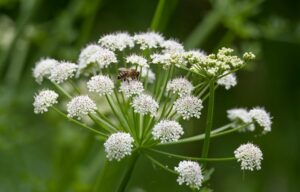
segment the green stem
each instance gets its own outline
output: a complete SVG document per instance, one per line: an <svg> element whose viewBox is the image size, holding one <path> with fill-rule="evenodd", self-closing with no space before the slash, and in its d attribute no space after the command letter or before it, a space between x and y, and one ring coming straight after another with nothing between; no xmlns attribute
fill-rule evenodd
<svg viewBox="0 0 300 192"><path fill-rule="evenodd" d="M88 114L88 115L93 121L95 123L101 128L105 129L105 130L110 133L114 132L111 130L114 130L114 127L110 127L112 126L105 121L97 116L92 114Z"/></svg>
<svg viewBox="0 0 300 192"><path fill-rule="evenodd" d="M126 189L130 180L135 167L136 163L137 162L140 155L138 154L134 154L134 156L133 156L131 161L129 163L128 168L119 187L118 190L118 192L124 192Z"/></svg>
<svg viewBox="0 0 300 192"><path fill-rule="evenodd" d="M250 125L252 123L241 125L243 126L236 127L236 128L225 131L223 131L233 126L234 124L235 123L231 123L229 124L216 129L211 132L211 138L217 137L223 135L231 133L244 128ZM175 142L165 143L161 144L161 143L158 145L168 145L179 144L192 142L197 141L203 140L205 138L205 134L202 134L198 135L182 139L179 140Z"/></svg>
<svg viewBox="0 0 300 192"><path fill-rule="evenodd" d="M139 137L141 141L143 134L143 126L144 116L140 114L139 115Z"/></svg>
<svg viewBox="0 0 300 192"><path fill-rule="evenodd" d="M70 99L73 97L68 93L58 84L54 82L50 81L57 89L67 97Z"/></svg>
<svg viewBox="0 0 300 192"><path fill-rule="evenodd" d="M76 124L89 130L102 136L105 138L107 138L107 135L106 134L96 130L76 120L68 117L68 116L61 111L55 107L52 106L52 110L53 109L58 113L68 120Z"/></svg>
<svg viewBox="0 0 300 192"><path fill-rule="evenodd" d="M175 66L173 64L168 71L168 73L164 80L163 84L160 91L157 101L159 104L160 102L160 101L162 97L165 92L167 85L168 81L172 75L174 71Z"/></svg>
<svg viewBox="0 0 300 192"><path fill-rule="evenodd" d="M146 154L144 155L152 162L163 169L171 173L178 175L179 174L175 171L169 168L158 161L150 156Z"/></svg>
<svg viewBox="0 0 300 192"><path fill-rule="evenodd" d="M99 117L96 119L101 119L101 121L105 122L105 124L109 126L112 130L117 131L118 131L117 126L112 123L105 115L101 113L97 110L96 109L96 113Z"/></svg>
<svg viewBox="0 0 300 192"><path fill-rule="evenodd" d="M209 85L209 91L210 95L209 96L208 113L207 117L205 133L205 137L203 146L202 151L202 158L207 158L209 150L210 138L211 131L213 123L213 119L214 101L214 95L215 91L214 86L215 82L214 78L210 80ZM204 165L205 167L205 162Z"/></svg>
<svg viewBox="0 0 300 192"><path fill-rule="evenodd" d="M173 157L179 159L184 159L200 161L224 161L235 160L235 157L215 158L206 158L196 157L192 157L181 155L173 154L168 152L152 149L148 149L148 150L164 155L168 157Z"/></svg>
<svg viewBox="0 0 300 192"><path fill-rule="evenodd" d="M122 115L119 114L116 110L117 108L107 95L105 96L109 104L109 105L116 117L119 121L120 123L124 130L125 129L129 129L129 124L128 126L127 122Z"/></svg>

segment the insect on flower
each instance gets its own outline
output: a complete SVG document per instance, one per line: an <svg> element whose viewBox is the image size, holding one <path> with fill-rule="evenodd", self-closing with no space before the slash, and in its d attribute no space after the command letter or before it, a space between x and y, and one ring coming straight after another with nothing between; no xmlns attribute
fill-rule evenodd
<svg viewBox="0 0 300 192"><path fill-rule="evenodd" d="M129 68L130 69L126 68L119 68L118 71L119 69L119 74L117 78L123 80L121 81L137 80L139 79L140 72L135 69Z"/></svg>

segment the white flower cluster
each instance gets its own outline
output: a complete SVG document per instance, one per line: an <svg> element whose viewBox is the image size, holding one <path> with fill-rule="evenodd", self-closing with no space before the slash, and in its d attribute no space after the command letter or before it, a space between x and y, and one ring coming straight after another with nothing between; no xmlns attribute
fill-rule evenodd
<svg viewBox="0 0 300 192"><path fill-rule="evenodd" d="M182 54L180 53L174 52L170 52L172 53L166 52L168 53L158 54L153 54L151 55L151 59L153 64L159 64L163 65L163 68L166 69L170 66L173 65L179 66L181 63L185 63L184 62L182 58Z"/></svg>
<svg viewBox="0 0 300 192"><path fill-rule="evenodd" d="M105 95L109 95L113 93L114 85L113 81L107 76L101 75L96 75L98 76L93 76L87 83L88 90L91 92L95 92L99 94L100 96Z"/></svg>
<svg viewBox="0 0 300 192"><path fill-rule="evenodd" d="M257 57L251 52L245 52L243 55L243 59L246 61L250 61L255 59Z"/></svg>
<svg viewBox="0 0 300 192"><path fill-rule="evenodd" d="M163 49L163 53L180 53L184 52L184 48L183 45L178 42L174 40L168 40L164 41L161 45L161 46Z"/></svg>
<svg viewBox="0 0 300 192"><path fill-rule="evenodd" d="M206 55L203 51L197 50L189 50L191 51L187 51L182 54L182 56L184 60L184 65L190 65L190 66L198 63L203 59L207 56Z"/></svg>
<svg viewBox="0 0 300 192"><path fill-rule="evenodd" d="M60 62L59 64L52 68L50 74L49 79L54 82L59 84L65 81L74 76L76 71L77 71L78 66L76 64L68 62Z"/></svg>
<svg viewBox="0 0 300 192"><path fill-rule="evenodd" d="M166 143L171 142L178 141L179 138L184 134L182 126L177 122L175 121L165 120L163 120L154 126L152 133L154 139L156 140L160 140L161 143Z"/></svg>
<svg viewBox="0 0 300 192"><path fill-rule="evenodd" d="M227 48L222 48L218 50L217 54L211 54L205 57L200 57L198 61L194 64L193 65L191 69L195 72L204 76L209 76L209 77L213 76L217 77L220 76L225 73L225 72L234 70L239 68L243 66L245 63L243 60L233 54L233 49Z"/></svg>
<svg viewBox="0 0 300 192"><path fill-rule="evenodd" d="M115 33L106 35L100 38L98 42L102 47L109 49L113 51L122 51L127 48L132 48L134 47L134 43L133 39L128 33L124 32L118 32L120 33Z"/></svg>
<svg viewBox="0 0 300 192"><path fill-rule="evenodd" d="M271 127L272 123L270 114L266 112L263 108L256 107L247 112L247 110L242 108L232 109L227 111L227 116L231 121L235 121L237 124L238 125L245 123L248 123L255 122L260 126L263 128L263 133L266 133L271 131ZM251 124L243 130L255 131L255 127L254 124Z"/></svg>
<svg viewBox="0 0 300 192"><path fill-rule="evenodd" d="M44 78L49 78L49 77L51 73L52 68L59 64L59 62L57 60L49 58L45 58L47 59L42 59L39 61L37 63L34 69L33 70L33 75L37 83L41 84Z"/></svg>
<svg viewBox="0 0 300 192"><path fill-rule="evenodd" d="M109 65L113 63L117 63L117 59L115 53L107 49L103 48L98 45L94 44L90 44L82 50L79 56L78 63L80 72L85 71L83 70L88 69L89 65L93 64L97 64L97 66L93 68L95 69L96 67L96 69L100 68L100 69L108 67Z"/></svg>
<svg viewBox="0 0 300 192"><path fill-rule="evenodd" d="M34 96L34 100L33 104L34 108L34 113L39 114L41 114L48 111L48 108L52 106L57 103L57 100L59 95L55 92L51 90L43 90L38 93L38 94Z"/></svg>
<svg viewBox="0 0 300 192"><path fill-rule="evenodd" d="M227 116L230 120L235 122L236 126L247 123L251 123L252 121L252 119L249 113L246 109L240 108L235 108L237 109L233 109L227 110ZM255 130L255 126L252 124L251 124L244 129L241 131L247 131L245 130L253 131Z"/></svg>
<svg viewBox="0 0 300 192"><path fill-rule="evenodd" d="M241 163L241 169L244 170L248 170L252 171L256 169L256 170L260 170L261 168L261 162L263 159L263 155L260 149L256 146L250 143L246 143L248 144L244 144L237 148L234 152L235 157L237 160L237 161Z"/></svg>
<svg viewBox="0 0 300 192"><path fill-rule="evenodd" d="M130 80L132 81L122 81L120 87L120 92L122 92L125 96L126 97L128 98L136 95L140 95L144 90L143 84L139 81L135 80Z"/></svg>
<svg viewBox="0 0 300 192"><path fill-rule="evenodd" d="M188 186L194 189L200 189L203 179L204 179L200 165L196 162L192 161L188 161L184 160L179 163L178 167L175 167L175 171L178 172L179 175L177 179L177 182L181 185L185 183Z"/></svg>
<svg viewBox="0 0 300 192"><path fill-rule="evenodd" d="M80 120L82 118L90 113L94 113L97 108L95 102L87 96L85 95L81 96L77 96L72 99L67 105L68 118L69 117L71 118L76 117Z"/></svg>
<svg viewBox="0 0 300 192"><path fill-rule="evenodd" d="M193 117L198 118L200 118L202 107L203 109L202 100L201 100L196 97L187 95L176 100L173 106L175 110L179 115L183 117L183 119L187 120Z"/></svg>
<svg viewBox="0 0 300 192"><path fill-rule="evenodd" d="M186 95L190 95L194 87L193 86L191 82L190 83L187 79L180 77L182 78L176 78L172 80L170 80L167 84L166 90L169 91L170 91L175 94L176 93L181 97Z"/></svg>
<svg viewBox="0 0 300 192"><path fill-rule="evenodd" d="M106 156L110 161L115 160L119 161L128 155L131 155L133 146L133 138L129 135L131 134L121 132L117 132L109 136L109 137L104 144L106 154L108 154Z"/></svg>
<svg viewBox="0 0 300 192"><path fill-rule="evenodd" d="M164 42L164 38L159 34L154 32L148 32L144 33L139 33L134 35L133 38L136 44L140 45L140 49L143 50L148 49L152 49L159 48L162 43Z"/></svg>
<svg viewBox="0 0 300 192"><path fill-rule="evenodd" d="M127 57L126 58L126 62L129 63L139 66L143 68L149 68L149 66L146 59L143 57L138 55L132 54L134 55L131 55Z"/></svg>
<svg viewBox="0 0 300 192"><path fill-rule="evenodd" d="M263 126L263 133L266 133L271 131L271 127L272 123L270 114L266 112L263 108L262 108L257 107L250 110L249 113L253 120L257 122L262 128Z"/></svg>
<svg viewBox="0 0 300 192"><path fill-rule="evenodd" d="M232 87L236 86L237 82L236 77L234 74L229 74L217 80L217 84L221 86L224 86L226 90L228 90Z"/></svg>
<svg viewBox="0 0 300 192"><path fill-rule="evenodd" d="M159 104L149 95L144 94L140 94L133 99L132 106L133 107L135 112L141 114L141 115L145 115L149 114L154 117L155 116L156 116L158 108L159 108Z"/></svg>

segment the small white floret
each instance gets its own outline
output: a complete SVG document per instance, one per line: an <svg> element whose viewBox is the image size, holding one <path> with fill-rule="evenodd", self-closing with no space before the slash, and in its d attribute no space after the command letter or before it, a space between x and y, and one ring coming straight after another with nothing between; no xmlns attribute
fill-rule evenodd
<svg viewBox="0 0 300 192"><path fill-rule="evenodd" d="M103 48L98 45L94 44L90 44L81 51L78 61L79 69L80 73L81 72L85 69L89 67L89 65L94 64L98 65L92 67L100 68L100 69L108 67L109 65L113 63L117 63L117 59L115 53L107 49Z"/></svg>
<svg viewBox="0 0 300 192"><path fill-rule="evenodd" d="M139 81L135 80L130 80L132 81L122 81L120 87L120 92L122 92L127 98L132 97L132 96L141 94L144 90L143 84Z"/></svg>
<svg viewBox="0 0 300 192"><path fill-rule="evenodd" d="M138 55L132 54L134 55L131 55L127 57L126 58L126 63L128 63L139 66L139 67L148 68L149 66L146 59L143 57Z"/></svg>
<svg viewBox="0 0 300 192"><path fill-rule="evenodd" d="M156 140L160 140L161 143L166 143L171 142L178 141L179 138L184 134L182 126L177 122L175 121L167 120L163 120L161 121L155 125L152 131L153 138Z"/></svg>
<svg viewBox="0 0 300 192"><path fill-rule="evenodd" d="M93 76L87 83L88 90L91 92L95 92L99 94L100 96L105 95L109 95L113 93L114 85L113 81L107 76L101 75L95 75L97 76Z"/></svg>
<svg viewBox="0 0 300 192"><path fill-rule="evenodd" d="M251 109L249 112L250 115L255 122L263 128L263 133L266 133L271 131L272 119L269 113L265 111L265 109L258 107Z"/></svg>
<svg viewBox="0 0 300 192"><path fill-rule="evenodd" d="M237 161L241 163L241 169L244 170L248 170L252 171L256 169L256 170L260 170L261 168L261 162L263 159L263 155L260 149L256 146L250 143L246 144L244 144L242 145L234 151L235 159L236 157Z"/></svg>
<svg viewBox="0 0 300 192"><path fill-rule="evenodd" d="M133 107L135 112L140 114L142 115L146 115L148 114L154 117L155 116L156 116L158 108L159 108L159 104L149 95L144 94L140 94L133 99L132 106Z"/></svg>
<svg viewBox="0 0 300 192"><path fill-rule="evenodd" d="M124 32L117 32L119 33L114 33L106 35L100 38L98 42L102 47L109 49L113 51L119 50L117 51L122 51L127 48L131 48L134 47L134 43L133 39L128 33Z"/></svg>
<svg viewBox="0 0 300 192"><path fill-rule="evenodd" d="M48 111L48 108L52 106L58 102L57 100L59 95L55 92L51 90L43 90L38 93L38 94L34 96L34 100L33 104L34 108L34 113L39 114L41 114Z"/></svg>
<svg viewBox="0 0 300 192"><path fill-rule="evenodd" d="M85 116L86 116L91 113L94 113L96 109L97 111L96 103L91 99L87 96L86 95L82 96L77 96L72 99L67 105L68 118L69 117L74 118L72 117L77 117L79 120Z"/></svg>
<svg viewBox="0 0 300 192"><path fill-rule="evenodd" d="M179 175L177 179L177 181L179 184L180 185L185 184L190 187L194 189L200 189L201 185L202 187L202 182L204 178L202 172L200 165L196 162L192 161L188 161L184 160L185 161L181 161L177 167L175 167L175 170Z"/></svg>
<svg viewBox="0 0 300 192"><path fill-rule="evenodd" d="M165 53L169 52L167 53L174 52L180 53L184 52L184 48L183 45L178 42L174 40L166 40L168 41L164 41L161 45L162 49L163 47L163 52Z"/></svg>
<svg viewBox="0 0 300 192"><path fill-rule="evenodd" d="M147 32L145 33L139 33L134 35L133 38L136 44L138 44L142 50L149 49L154 49L160 47L161 44L163 43L164 39L160 34L153 32Z"/></svg>
<svg viewBox="0 0 300 192"><path fill-rule="evenodd" d="M110 161L115 160L119 161L125 157L126 156L131 155L133 146L133 138L128 133L118 132L119 133L115 133L110 136L109 137L104 144L106 155L106 156Z"/></svg>
<svg viewBox="0 0 300 192"><path fill-rule="evenodd" d="M236 86L237 82L237 80L235 74L229 74L217 80L217 84L221 86L224 86L226 90L228 90L232 87Z"/></svg>
<svg viewBox="0 0 300 192"><path fill-rule="evenodd" d="M183 119L187 120L193 117L198 118L200 118L202 107L203 109L202 101L196 97L192 96L185 96L176 100L173 106L175 110L179 115L183 117Z"/></svg>
<svg viewBox="0 0 300 192"><path fill-rule="evenodd" d="M252 122L252 118L247 110L242 108L237 108L233 109L227 110L227 116L230 120L235 122L236 126L247 123L251 123ZM252 124L251 124L242 130L243 131L247 131L245 130L253 131L255 130L255 126Z"/></svg>
<svg viewBox="0 0 300 192"><path fill-rule="evenodd" d="M180 77L181 78L176 78L172 80L169 81L166 88L167 91L171 91L172 93L177 94L181 97L186 95L190 95L194 87L193 87L192 83L187 80L187 79Z"/></svg>
<svg viewBox="0 0 300 192"><path fill-rule="evenodd" d="M54 82L59 84L69 79L70 78L74 77L75 73L77 70L78 66L76 64L68 62L60 62L58 65L51 69L51 71L49 79Z"/></svg>
<svg viewBox="0 0 300 192"><path fill-rule="evenodd" d="M33 70L33 75L37 83L41 84L44 78L48 78L50 75L50 71L51 73L52 68L59 64L59 62L57 60L49 58L45 58L47 59L42 59L37 62L35 68Z"/></svg>

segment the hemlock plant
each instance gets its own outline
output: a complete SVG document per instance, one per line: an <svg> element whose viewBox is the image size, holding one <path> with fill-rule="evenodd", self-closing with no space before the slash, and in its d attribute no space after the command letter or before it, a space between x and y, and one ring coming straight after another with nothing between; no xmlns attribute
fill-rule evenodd
<svg viewBox="0 0 300 192"><path fill-rule="evenodd" d="M179 185L188 185L192 190L199 191L204 185L205 175L209 173L206 162L236 160L240 165L242 170L257 170L261 169L262 152L257 146L250 143L243 144L227 157L208 157L211 138L222 136L238 131L242 132L253 131L258 127L262 128L261 134L265 134L271 131L271 117L263 108L255 107L249 110L240 108L228 110L227 112L229 123L221 127L213 129L213 117L215 89L222 85L227 90L237 84L235 73L256 57L253 53L244 53L242 59L234 54L234 50L229 48L221 48L215 53L208 55L199 50L185 50L181 44L174 40L168 40L158 33L150 32L139 33L132 35L122 32L103 35L97 43L90 44L81 50L77 63L56 60L51 58L42 59L36 63L32 73L37 83L41 84L47 80L53 88L42 89L34 97L34 113L40 114L53 109L64 118L91 131L104 141L104 149L108 161L121 161L134 155L133 165L129 168L128 173L132 172L136 159L141 155L145 156L154 164L169 172L178 176L177 181ZM202 155L198 157L190 157L161 150L160 146L186 143L203 140L202 146ZM184 132L192 127L184 127L182 122L194 119L206 118L205 133L189 137L185 136ZM178 159L178 165L173 168L166 163L162 163L157 159L157 155ZM98 100L105 100L110 108L109 113L99 104ZM125 178L118 191L124 191L129 178ZM118 78L120 69L127 71L126 78ZM202 117L201 110L207 110L207 116ZM207 102L207 108L203 106Z"/></svg>

